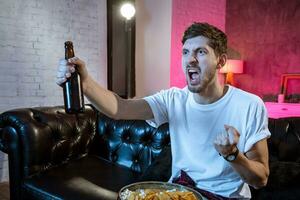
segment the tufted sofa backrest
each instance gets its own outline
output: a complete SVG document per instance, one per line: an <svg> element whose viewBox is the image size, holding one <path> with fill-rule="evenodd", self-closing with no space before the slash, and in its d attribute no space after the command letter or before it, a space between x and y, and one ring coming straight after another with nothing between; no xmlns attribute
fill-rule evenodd
<svg viewBox="0 0 300 200"><path fill-rule="evenodd" d="M89 154L97 155L107 160L126 167L138 172L143 172L166 145L170 145L169 133L167 124L163 125L155 129L142 120L113 120L94 109L92 106L86 105L85 112L77 115L66 114L62 106L48 107L26 108L12 110L5 112L0 115L0 150L9 153L10 163L10 170L14 172L13 176L22 177L26 177L45 170Z"/></svg>
<svg viewBox="0 0 300 200"><path fill-rule="evenodd" d="M145 120L115 120L111 119L99 112L98 113L98 121L97 119L98 127L97 134L90 150L90 153L98 155L114 163L127 167L136 172L144 172L145 170L162 150L166 146L170 145L170 140L168 124L164 124L157 128L152 127Z"/></svg>
<svg viewBox="0 0 300 200"><path fill-rule="evenodd" d="M3 151L9 153L11 162L19 162L10 164L17 168L20 168L20 176L27 176L47 169L59 164L66 162L71 159L76 159L86 154L91 143L96 133L97 127L96 121L97 117L96 113L91 106L86 106L85 114L71 115L65 113L63 107L48 107L26 108L11 110L0 115L0 122L1 136L0 141ZM19 171L15 169L14 171Z"/></svg>

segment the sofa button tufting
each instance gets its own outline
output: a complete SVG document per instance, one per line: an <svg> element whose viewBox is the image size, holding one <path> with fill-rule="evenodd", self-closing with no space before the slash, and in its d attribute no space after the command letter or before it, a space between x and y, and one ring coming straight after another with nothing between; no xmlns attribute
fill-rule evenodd
<svg viewBox="0 0 300 200"><path fill-rule="evenodd" d="M123 135L123 140L126 142L130 141L131 138L130 135L126 134L127 135Z"/></svg>
<svg viewBox="0 0 300 200"><path fill-rule="evenodd" d="M117 161L118 157L115 153L113 156L112 154L112 161L115 162Z"/></svg>

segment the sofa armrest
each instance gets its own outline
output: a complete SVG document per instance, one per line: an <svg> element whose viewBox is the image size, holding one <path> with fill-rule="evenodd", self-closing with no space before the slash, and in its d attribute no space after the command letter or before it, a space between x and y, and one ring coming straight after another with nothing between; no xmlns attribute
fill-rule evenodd
<svg viewBox="0 0 300 200"><path fill-rule="evenodd" d="M6 126L6 127L0 129L0 150L8 154L9 156L9 164L10 168L9 170L10 184L9 182L10 188L10 198L13 199L20 199L21 195L20 188L22 175L21 174L21 170L19 170L20 162L21 162L20 157L20 148L20 143L18 135L14 128L10 126ZM1 122L0 123L0 127L2 127Z"/></svg>
<svg viewBox="0 0 300 200"><path fill-rule="evenodd" d="M22 179L33 174L40 172L59 164L66 162L70 159L74 159L83 156L88 152L89 146L96 133L96 111L90 106L86 106L86 112L76 115L66 114L62 106L58 107L49 107L27 108L11 110L3 113L0 116L0 147L3 152L8 153L9 163L9 171L13 173L19 173L21 177L17 177Z"/></svg>

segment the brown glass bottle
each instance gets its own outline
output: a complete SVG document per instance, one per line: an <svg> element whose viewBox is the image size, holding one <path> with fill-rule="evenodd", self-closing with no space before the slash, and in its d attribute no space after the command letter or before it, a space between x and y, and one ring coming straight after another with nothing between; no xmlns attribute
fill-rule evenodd
<svg viewBox="0 0 300 200"><path fill-rule="evenodd" d="M63 85L63 92L65 109L66 113L74 114L75 113L80 113L84 112L84 99L82 91L82 86L80 76L77 70L76 65L75 67L75 72L71 73L71 75ZM75 56L73 47L73 43L70 41L66 41L65 44L65 58L66 60Z"/></svg>

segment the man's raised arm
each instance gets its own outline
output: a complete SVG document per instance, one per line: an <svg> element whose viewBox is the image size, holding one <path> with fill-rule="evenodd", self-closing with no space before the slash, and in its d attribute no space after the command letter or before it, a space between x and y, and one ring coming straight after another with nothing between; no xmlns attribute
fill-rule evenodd
<svg viewBox="0 0 300 200"><path fill-rule="evenodd" d="M117 119L140 119L144 120L153 118L153 114L151 109L147 102L143 99L134 99L130 100L126 99L123 99L116 94L104 88L97 83L88 73L84 62L78 58L76 57L67 60L63 59L60 60L57 75L57 79L56 83L61 86L71 75L71 73L75 71L75 64L81 77L82 84L83 90L84 95L88 98L93 105L102 112L112 118Z"/></svg>

